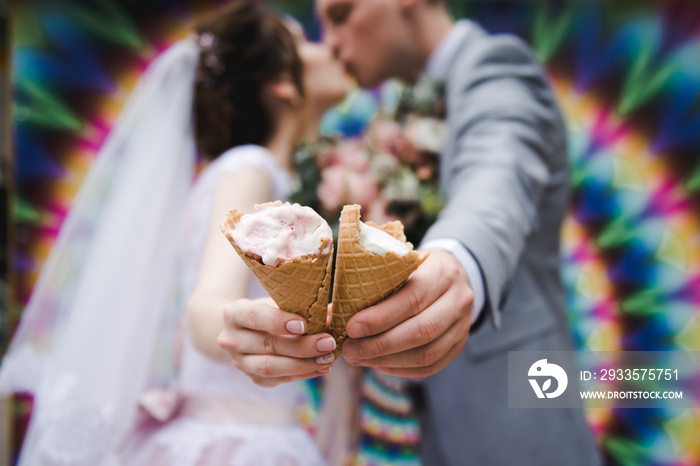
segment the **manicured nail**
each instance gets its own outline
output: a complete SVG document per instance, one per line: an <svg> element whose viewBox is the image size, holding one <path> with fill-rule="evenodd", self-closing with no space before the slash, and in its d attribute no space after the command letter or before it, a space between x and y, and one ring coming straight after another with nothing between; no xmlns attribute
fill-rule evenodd
<svg viewBox="0 0 700 466"><path fill-rule="evenodd" d="M366 325L363 323L355 323L350 326L347 331L349 336L352 338L361 338L367 336L368 334Z"/></svg>
<svg viewBox="0 0 700 466"><path fill-rule="evenodd" d="M328 366L327 368L321 369L317 371L316 372L320 374L325 374L331 371L331 367L333 366Z"/></svg>
<svg viewBox="0 0 700 466"><path fill-rule="evenodd" d="M305 326L303 321L299 320L293 320L286 323L286 327L287 331L293 334L303 334L304 332L304 328Z"/></svg>
<svg viewBox="0 0 700 466"><path fill-rule="evenodd" d="M327 353L333 351L336 347L336 343L333 337L327 337L329 338L324 338L318 341L316 345L317 350L321 353Z"/></svg>
<svg viewBox="0 0 700 466"><path fill-rule="evenodd" d="M319 356L316 358L316 362L320 365L329 364L333 362L335 358L334 357L333 353L329 353L324 355Z"/></svg>
<svg viewBox="0 0 700 466"><path fill-rule="evenodd" d="M348 361L354 361L359 359L361 355L360 350L358 345L350 341L346 341L343 346L343 354L344 358Z"/></svg>

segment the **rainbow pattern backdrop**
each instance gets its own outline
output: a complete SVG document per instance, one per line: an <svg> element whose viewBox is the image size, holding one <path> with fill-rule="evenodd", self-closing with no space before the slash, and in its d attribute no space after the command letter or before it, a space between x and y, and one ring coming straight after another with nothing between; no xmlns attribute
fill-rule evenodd
<svg viewBox="0 0 700 466"><path fill-rule="evenodd" d="M588 350L700 350L700 4L688 1L644 2L583 2L483 1L455 2L455 15L474 18L490 31L515 33L529 42L546 67L569 125L572 196L571 209L563 229L563 276L569 292L568 311L577 348ZM14 138L16 154L15 250L16 302L24 303L83 176L136 80L151 60L177 38L185 36L189 22L224 3L218 0L153 0L146 2L107 0L23 0L14 3ZM641 409L590 409L586 413L608 464L700 466L700 408L689 410ZM360 93L353 104L332 112L324 122L326 131L357 132L372 116L376 94ZM300 20L313 39L321 35L310 0L271 2ZM27 402L19 400L18 407L27 411ZM700 392L683 393L700 400Z"/></svg>

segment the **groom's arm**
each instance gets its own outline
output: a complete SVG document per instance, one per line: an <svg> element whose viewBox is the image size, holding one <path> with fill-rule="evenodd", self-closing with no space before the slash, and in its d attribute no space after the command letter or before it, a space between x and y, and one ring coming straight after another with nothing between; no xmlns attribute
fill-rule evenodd
<svg viewBox="0 0 700 466"><path fill-rule="evenodd" d="M527 239L537 227L538 205L553 174L566 168L565 134L558 110L540 67L526 46L513 37L482 38L460 56L448 87L448 103L450 129L455 138L454 151L443 159L448 174L447 203L436 223L429 230L424 241L446 238L456 241L474 255L484 281L485 309L494 325L499 326L501 309L507 295L510 281ZM433 267L433 274L420 274L421 267L414 273L406 287L384 302L359 313L349 322L348 331L350 338L342 351L347 360L392 374L410 377L426 376L438 371L460 352L468 338L471 321L472 302L463 297L472 294L471 285L463 268L453 254L441 253ZM449 262L460 267L461 274L454 271Z"/></svg>
<svg viewBox="0 0 700 466"><path fill-rule="evenodd" d="M460 84L452 88L450 94L451 129L456 133L455 152L444 159L449 180L445 188L448 201L439 218L427 233L424 242L440 238L452 238L465 247L479 264L485 286L486 310L493 325L499 327L501 312L511 286L510 282L529 236L538 229L539 207L545 190L553 177L566 171L566 132L560 113L540 65L527 46L517 39L509 36L485 37L456 66L454 74L462 79Z"/></svg>

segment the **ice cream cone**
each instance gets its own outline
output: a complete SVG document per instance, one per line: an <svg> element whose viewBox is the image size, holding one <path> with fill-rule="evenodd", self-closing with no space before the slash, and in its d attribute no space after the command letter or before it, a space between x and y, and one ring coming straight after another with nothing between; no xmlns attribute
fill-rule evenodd
<svg viewBox="0 0 700 466"><path fill-rule="evenodd" d="M385 255L376 254L365 249L360 242L360 205L345 205L341 214L332 303L332 311L330 331L337 341L336 356L340 353L341 344L347 338L346 325L349 319L359 311L376 304L385 299L398 290L406 282L413 271L427 258L428 254L410 251L402 256L390 251ZM402 242L406 240L401 222L390 222L378 228ZM373 226L372 222L367 224Z"/></svg>
<svg viewBox="0 0 700 466"><path fill-rule="evenodd" d="M307 320L307 334L321 333L325 330L331 278L333 247L331 243L329 252L286 259L282 258L276 266L266 265L260 262L258 257L241 250L232 237L231 232L244 213L232 208L227 214L220 228L236 251L256 277L260 283L281 310L297 314ZM256 211L265 207L282 204L278 202L254 206ZM323 251L332 240L325 239L319 250Z"/></svg>

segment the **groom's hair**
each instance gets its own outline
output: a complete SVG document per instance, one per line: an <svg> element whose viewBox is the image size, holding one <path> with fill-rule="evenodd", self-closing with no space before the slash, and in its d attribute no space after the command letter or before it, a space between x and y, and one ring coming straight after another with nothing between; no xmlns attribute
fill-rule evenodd
<svg viewBox="0 0 700 466"><path fill-rule="evenodd" d="M264 97L264 85L274 81L285 75L289 75L303 96L302 77L303 65L297 51L296 41L282 17L261 5L247 0L238 0L208 21L196 28L200 50L195 87L194 104L196 137L198 149L210 158L214 158L232 147L245 144L265 144L271 136L275 125L275 119Z"/></svg>

